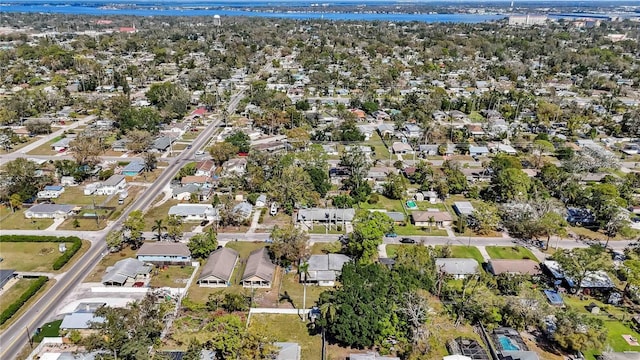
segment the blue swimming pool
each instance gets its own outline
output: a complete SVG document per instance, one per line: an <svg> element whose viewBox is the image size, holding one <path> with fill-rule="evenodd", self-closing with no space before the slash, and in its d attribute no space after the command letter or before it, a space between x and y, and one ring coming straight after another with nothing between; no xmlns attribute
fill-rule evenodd
<svg viewBox="0 0 640 360"><path fill-rule="evenodd" d="M498 339L500 343L503 350L508 351L516 351L520 350L518 346L512 342L510 338L504 335L498 335Z"/></svg>
<svg viewBox="0 0 640 360"><path fill-rule="evenodd" d="M406 206L410 209L414 209L417 208L417 205L415 201L410 200L406 202Z"/></svg>

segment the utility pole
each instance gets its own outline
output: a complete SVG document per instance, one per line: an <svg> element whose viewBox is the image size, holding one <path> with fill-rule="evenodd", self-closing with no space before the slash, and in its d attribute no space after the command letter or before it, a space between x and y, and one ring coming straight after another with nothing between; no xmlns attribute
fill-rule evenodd
<svg viewBox="0 0 640 360"><path fill-rule="evenodd" d="M31 349L33 349L33 340L31 336L31 334L29 330L28 326L25 326L26 330L26 332L30 346Z"/></svg>

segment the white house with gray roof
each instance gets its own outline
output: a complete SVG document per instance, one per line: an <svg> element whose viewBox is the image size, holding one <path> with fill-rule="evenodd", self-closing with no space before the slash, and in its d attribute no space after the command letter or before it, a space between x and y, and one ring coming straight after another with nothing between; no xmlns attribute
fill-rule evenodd
<svg viewBox="0 0 640 360"><path fill-rule="evenodd" d="M126 179L124 175L113 175L110 177L99 186L96 188L95 195L112 195L117 193L125 189L127 184Z"/></svg>
<svg viewBox="0 0 640 360"><path fill-rule="evenodd" d="M468 258L436 258L435 261L437 271L445 274L450 275L457 279L462 279L470 275L477 274L479 271L479 266L478 262L474 259Z"/></svg>
<svg viewBox="0 0 640 360"><path fill-rule="evenodd" d="M131 258L126 258L115 263L114 266L107 268L107 270L101 281L103 285L124 286L128 281L132 284L139 280L146 280L149 276L152 267L139 260Z"/></svg>
<svg viewBox="0 0 640 360"><path fill-rule="evenodd" d="M36 204L25 211L24 216L29 219L43 219L47 218L49 219L66 218L72 216L76 207L75 205L53 204Z"/></svg>
<svg viewBox="0 0 640 360"><path fill-rule="evenodd" d="M168 212L168 215L173 215L177 216L181 218L185 221L198 221L207 220L212 221L218 219L218 211L210 204L178 204L171 207Z"/></svg>
<svg viewBox="0 0 640 360"><path fill-rule="evenodd" d="M334 286L336 280L340 274L344 265L352 259L344 254L326 254L324 255L312 255L308 260L308 269L307 274L300 274L300 281L321 286Z"/></svg>

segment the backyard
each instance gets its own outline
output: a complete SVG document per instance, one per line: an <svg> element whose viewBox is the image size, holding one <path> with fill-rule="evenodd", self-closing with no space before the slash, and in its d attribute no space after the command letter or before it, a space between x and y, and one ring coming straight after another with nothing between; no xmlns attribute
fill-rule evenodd
<svg viewBox="0 0 640 360"><path fill-rule="evenodd" d="M303 304L304 286L299 281L298 273L290 272L283 275L279 292L281 298L285 298L280 302L289 301L294 308L303 308ZM323 287L315 285L307 285L306 294L306 308L310 308L314 306L320 295L324 291L332 289L332 287Z"/></svg>
<svg viewBox="0 0 640 360"><path fill-rule="evenodd" d="M476 260L480 264L484 263L484 259L478 248L471 246L450 246L451 254L451 258L471 258ZM436 246L437 249L442 246Z"/></svg>
<svg viewBox="0 0 640 360"><path fill-rule="evenodd" d="M188 280L194 271L194 267L190 266L179 266L169 266L165 268L155 268L152 272L151 280L149 284L150 288L168 287L172 288L181 287L185 287Z"/></svg>
<svg viewBox="0 0 640 360"><path fill-rule="evenodd" d="M296 315L264 314L255 314L251 316L249 327L255 330L261 330L265 333L271 335L275 341L288 342L294 342L299 344L301 348L301 359L319 359L322 353L321 349L322 343L320 335L311 336L307 328L307 322L301 321L300 317ZM332 360L331 354L327 357Z"/></svg>
<svg viewBox="0 0 640 360"><path fill-rule="evenodd" d="M88 195L90 196L84 195L84 191L82 186L67 186L62 194L55 201L56 203L61 204L86 205L100 205L107 200L108 196Z"/></svg>
<svg viewBox="0 0 640 360"><path fill-rule="evenodd" d="M13 213L9 210L5 216L4 214L0 222L0 229L7 230L43 230L47 228L54 223L52 219L28 219L24 217L24 210L17 211Z"/></svg>

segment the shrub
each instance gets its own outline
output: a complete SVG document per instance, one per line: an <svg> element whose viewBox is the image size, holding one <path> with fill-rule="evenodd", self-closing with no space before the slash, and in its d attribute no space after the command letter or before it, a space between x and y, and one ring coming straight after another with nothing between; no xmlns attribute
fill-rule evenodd
<svg viewBox="0 0 640 360"><path fill-rule="evenodd" d="M370 204L376 204L379 200L379 196L376 194L371 194L367 202Z"/></svg>
<svg viewBox="0 0 640 360"><path fill-rule="evenodd" d="M0 238L0 243L5 242L45 242L64 243L71 242L72 246L67 249L52 265L53 270L58 270L64 266L76 253L82 247L82 242L80 238L76 237L66 237L44 236L9 235L2 235Z"/></svg>
<svg viewBox="0 0 640 360"><path fill-rule="evenodd" d="M37 278L35 282L15 301L6 308L0 315L0 325L4 324L8 320L34 295L35 295L40 288L48 281L48 277L42 276Z"/></svg>

